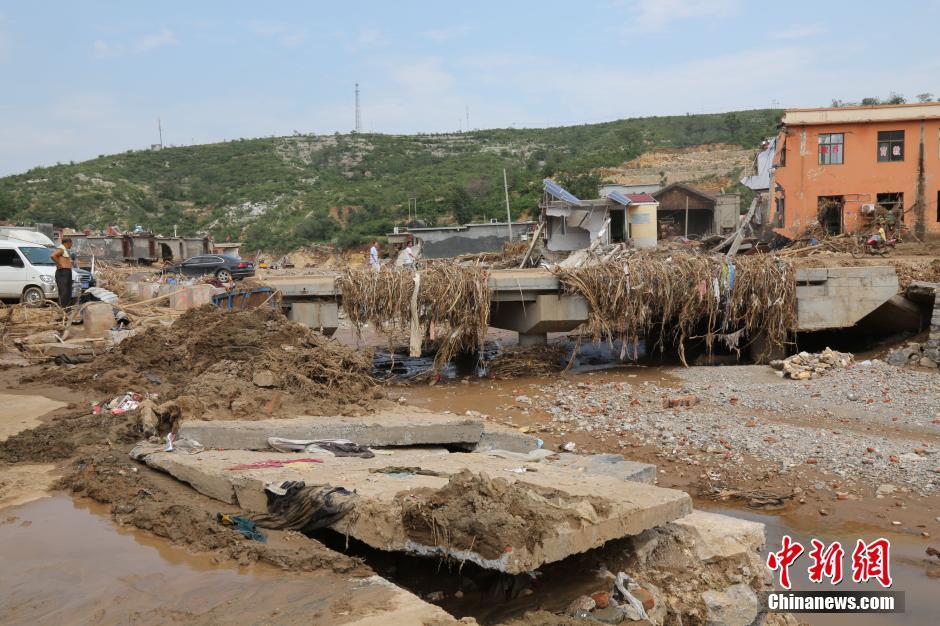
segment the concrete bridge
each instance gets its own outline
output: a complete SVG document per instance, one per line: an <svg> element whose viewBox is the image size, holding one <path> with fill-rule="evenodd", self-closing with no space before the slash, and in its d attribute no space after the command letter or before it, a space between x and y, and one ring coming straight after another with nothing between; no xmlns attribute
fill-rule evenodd
<svg viewBox="0 0 940 626"><path fill-rule="evenodd" d="M894 307L904 314L904 303L896 301L899 285L894 266L840 267L800 269L796 271L798 320L797 330L806 331L850 327L883 306ZM549 332L571 332L588 319L588 304L581 296L562 294L558 278L545 269L493 270L489 278L492 301L490 326L518 332L520 345L535 345L545 343ZM297 276L266 277L264 281L281 291L288 316L293 320L332 334L338 326L338 305L342 296L333 276L301 275Z"/></svg>

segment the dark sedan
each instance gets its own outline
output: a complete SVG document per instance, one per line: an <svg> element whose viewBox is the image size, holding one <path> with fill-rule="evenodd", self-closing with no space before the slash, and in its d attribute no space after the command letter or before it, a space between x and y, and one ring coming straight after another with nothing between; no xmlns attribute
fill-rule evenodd
<svg viewBox="0 0 940 626"><path fill-rule="evenodd" d="M187 259L181 263L165 268L163 272L185 276L198 277L212 275L222 282L228 282L254 276L255 268L252 262L226 255L201 255Z"/></svg>

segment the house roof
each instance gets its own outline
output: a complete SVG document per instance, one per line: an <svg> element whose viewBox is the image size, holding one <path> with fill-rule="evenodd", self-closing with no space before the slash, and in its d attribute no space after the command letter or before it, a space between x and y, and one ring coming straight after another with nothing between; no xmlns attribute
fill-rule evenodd
<svg viewBox="0 0 940 626"><path fill-rule="evenodd" d="M673 183L652 194L654 198L658 199L668 192L674 190L681 190L686 192L703 198L711 202L717 202L717 198L710 194L690 185L682 183Z"/></svg>
<svg viewBox="0 0 940 626"><path fill-rule="evenodd" d="M822 124L845 123L884 122L927 119L940 119L940 102L891 105L854 106L799 109L786 109L782 121L784 125L796 126Z"/></svg>
<svg viewBox="0 0 940 626"><path fill-rule="evenodd" d="M633 203L639 204L648 203L656 203L658 202L655 197L648 193L628 193L624 195Z"/></svg>

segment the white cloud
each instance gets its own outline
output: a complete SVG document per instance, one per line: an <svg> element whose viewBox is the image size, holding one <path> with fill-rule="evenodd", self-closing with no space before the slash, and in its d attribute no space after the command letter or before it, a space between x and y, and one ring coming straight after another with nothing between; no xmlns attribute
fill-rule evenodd
<svg viewBox="0 0 940 626"><path fill-rule="evenodd" d="M621 4L628 8L631 15L631 23L626 26L626 30L633 31L661 31L671 22L685 19L727 17L736 13L741 6L741 0L627 0Z"/></svg>
<svg viewBox="0 0 940 626"><path fill-rule="evenodd" d="M441 59L433 58L406 63L395 64L390 72L392 77L400 86L412 94L439 94L448 90L456 84L456 78L444 69Z"/></svg>
<svg viewBox="0 0 940 626"><path fill-rule="evenodd" d="M257 20L249 23L249 28L256 34L260 36L273 39L283 46L289 48L294 48L299 46L305 42L307 36L305 31L301 28L297 28L287 23L273 20Z"/></svg>
<svg viewBox="0 0 940 626"><path fill-rule="evenodd" d="M135 52L140 53L149 51L161 47L171 45L176 45L179 43L172 31L163 27L159 32L147 34L139 38L135 43L133 47Z"/></svg>
<svg viewBox="0 0 940 626"><path fill-rule="evenodd" d="M361 46L369 46L381 44L385 42L385 37L381 30L369 27L364 27L360 29L356 38L356 42Z"/></svg>
<svg viewBox="0 0 940 626"><path fill-rule="evenodd" d="M791 40L808 38L825 33L827 29L822 23L810 23L812 24L795 25L785 29L777 31L772 34L773 39L780 40Z"/></svg>
<svg viewBox="0 0 940 626"><path fill-rule="evenodd" d="M92 55L96 58L106 58L121 55L124 51L124 46L120 44L110 44L100 39L93 42L92 47Z"/></svg>
<svg viewBox="0 0 940 626"><path fill-rule="evenodd" d="M463 26L454 26L428 30L423 33L425 37L437 42L444 42L461 37L469 33L473 29L469 26L465 25Z"/></svg>
<svg viewBox="0 0 940 626"><path fill-rule="evenodd" d="M168 29L164 28L156 32L142 35L130 45L118 42L113 43L101 39L95 40L92 44L92 57L101 59L121 56L128 52L139 54L147 52L161 47L180 44L173 32Z"/></svg>

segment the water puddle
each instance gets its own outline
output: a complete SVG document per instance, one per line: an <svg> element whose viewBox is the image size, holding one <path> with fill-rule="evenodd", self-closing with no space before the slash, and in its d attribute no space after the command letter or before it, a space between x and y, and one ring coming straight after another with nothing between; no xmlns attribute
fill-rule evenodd
<svg viewBox="0 0 940 626"><path fill-rule="evenodd" d="M811 562L805 553L790 570L793 590L840 591L871 590L875 591L884 589L877 583L859 584L851 581L851 552L859 538L870 541L883 536L891 541L891 571L893 582L891 590L905 592L906 612L899 614L796 614L798 620L816 626L925 626L940 623L940 605L936 601L936 594L940 588L940 581L926 577L925 548L928 544L903 535L874 532L863 524L837 528L817 530L791 526L785 518L738 509L709 507L708 511L764 523L768 550L779 550L783 535L787 535L809 548L811 539L816 538L828 545L833 541L839 540L847 553L843 561L843 574L849 579L836 586L810 583L806 569Z"/></svg>
<svg viewBox="0 0 940 626"><path fill-rule="evenodd" d="M16 507L0 509L0 622L4 624L56 624L196 623L200 624L269 622L275 615L279 623L307 624L334 621L327 618L332 603L347 593L345 581L326 576L295 575L264 566L236 568L214 564L210 555L194 555L148 533L116 527L104 513L104 507L58 495Z"/></svg>

